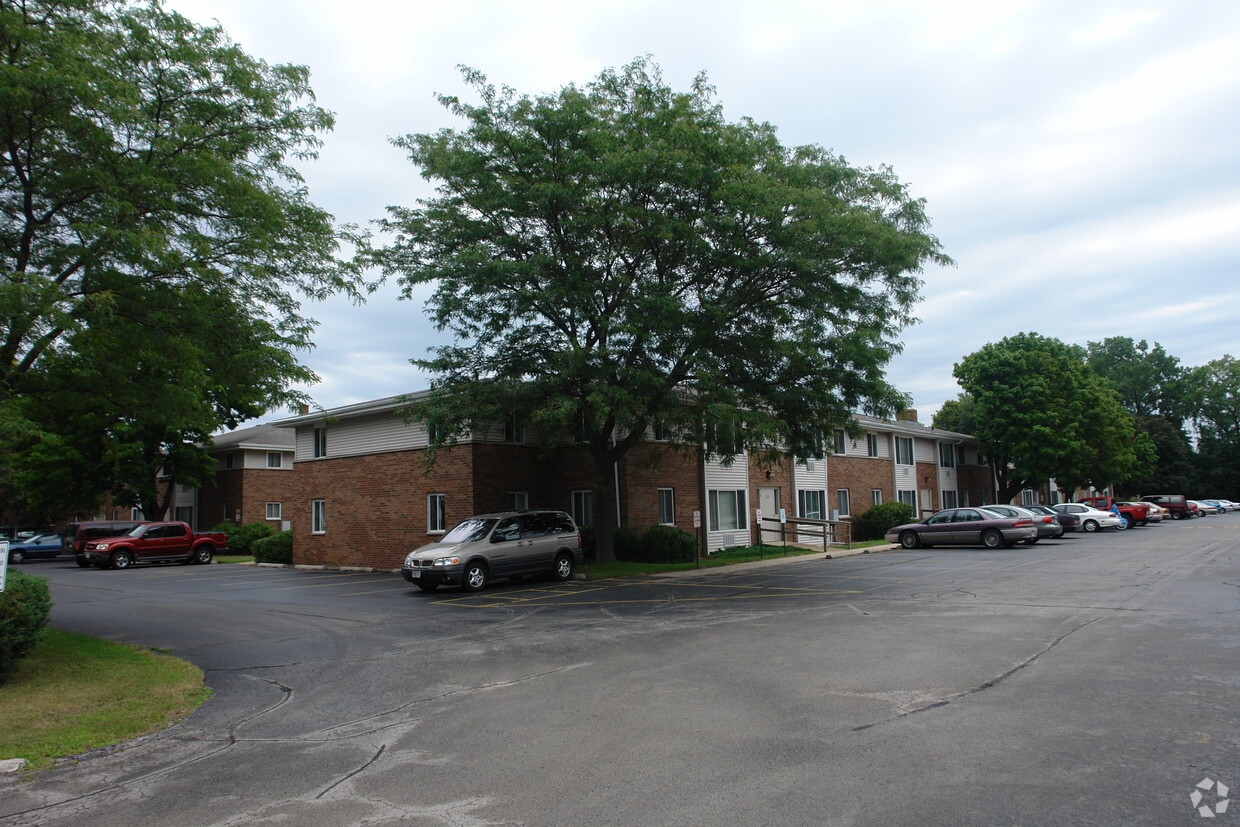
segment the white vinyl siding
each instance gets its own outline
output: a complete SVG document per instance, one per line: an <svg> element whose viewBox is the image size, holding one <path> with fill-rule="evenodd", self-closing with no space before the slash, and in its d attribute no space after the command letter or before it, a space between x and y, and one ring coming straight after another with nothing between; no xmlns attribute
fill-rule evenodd
<svg viewBox="0 0 1240 827"><path fill-rule="evenodd" d="M721 459L715 458L705 462L705 484L708 494L712 491L748 491L749 484L748 471L748 457L744 452L732 458L731 464L725 466ZM703 518L708 527L707 540L708 553L720 550L733 545L746 545L751 541L748 529L748 497L746 497L744 529L716 530L710 528L710 515L709 500ZM818 461L816 466L822 469L825 465L825 461Z"/></svg>
<svg viewBox="0 0 1240 827"><path fill-rule="evenodd" d="M342 420L333 424L328 435L328 458L364 455L425 448L430 444L426 427L419 423L407 425L394 413L387 412L374 415ZM296 445L296 457L298 461L314 459L314 426L308 424L297 428Z"/></svg>

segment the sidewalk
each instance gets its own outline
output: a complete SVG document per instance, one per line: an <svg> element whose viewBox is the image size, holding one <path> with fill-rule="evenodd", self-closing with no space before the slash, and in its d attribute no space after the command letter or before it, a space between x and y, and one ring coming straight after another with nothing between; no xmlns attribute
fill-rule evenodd
<svg viewBox="0 0 1240 827"><path fill-rule="evenodd" d="M896 544L887 546L877 546L861 549L833 549L824 555L820 552L812 554L804 554L793 556L780 556L730 565L690 569L685 570L653 573L645 575L652 578L669 579L682 579L710 575L740 573L811 560L826 560L893 550L899 548Z"/></svg>

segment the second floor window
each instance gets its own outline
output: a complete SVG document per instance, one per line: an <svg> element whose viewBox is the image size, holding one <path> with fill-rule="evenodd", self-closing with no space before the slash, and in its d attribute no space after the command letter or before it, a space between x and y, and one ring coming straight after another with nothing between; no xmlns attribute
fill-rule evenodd
<svg viewBox="0 0 1240 827"><path fill-rule="evenodd" d="M313 447L312 456L318 458L327 456L327 436L325 427L316 427L313 432Z"/></svg>
<svg viewBox="0 0 1240 827"><path fill-rule="evenodd" d="M901 437L897 437L896 442L897 464L902 465L914 465L914 459L913 442L912 438Z"/></svg>

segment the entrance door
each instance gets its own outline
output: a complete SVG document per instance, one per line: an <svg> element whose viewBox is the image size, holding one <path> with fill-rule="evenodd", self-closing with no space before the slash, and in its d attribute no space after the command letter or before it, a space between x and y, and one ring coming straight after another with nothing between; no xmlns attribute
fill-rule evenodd
<svg viewBox="0 0 1240 827"><path fill-rule="evenodd" d="M759 509L763 516L763 521L759 528L759 536L760 542L773 544L778 543L781 539L780 527L778 522L780 505L780 489L773 487L761 487L758 489Z"/></svg>

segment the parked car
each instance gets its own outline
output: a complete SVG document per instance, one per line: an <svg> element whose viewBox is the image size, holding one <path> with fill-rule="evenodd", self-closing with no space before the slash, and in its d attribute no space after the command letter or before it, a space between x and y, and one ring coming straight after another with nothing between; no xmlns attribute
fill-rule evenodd
<svg viewBox="0 0 1240 827"><path fill-rule="evenodd" d="M1148 525L1148 506L1145 502L1133 503L1124 503L1107 496L1093 496L1081 498L1076 502L1104 511L1118 510L1120 514L1127 522L1127 527Z"/></svg>
<svg viewBox="0 0 1240 827"><path fill-rule="evenodd" d="M1227 513L1230 509L1224 501L1212 498L1210 498L1199 501L1218 509L1218 513Z"/></svg>
<svg viewBox="0 0 1240 827"><path fill-rule="evenodd" d="M1223 506L1228 511L1240 510L1240 504L1226 499L1214 499L1213 501L1217 502Z"/></svg>
<svg viewBox="0 0 1240 827"><path fill-rule="evenodd" d="M920 522L901 525L890 529L884 537L888 542L897 543L907 549L944 544L979 544L992 549L1011 546L1018 542L1036 540L1039 533L1031 518L1026 517L1014 518L979 508L956 508L942 510Z"/></svg>
<svg viewBox="0 0 1240 827"><path fill-rule="evenodd" d="M55 558L60 554L62 543L60 534L53 532L36 535L27 539L9 542L8 559L9 564L20 564L29 559L44 559Z"/></svg>
<svg viewBox="0 0 1240 827"><path fill-rule="evenodd" d="M184 521L144 522L123 535L91 539L85 542L83 550L75 556L79 566L94 565L99 568L125 569L139 562L172 562L206 564L212 561L216 553L227 546L227 537L223 532L195 533Z"/></svg>
<svg viewBox="0 0 1240 827"><path fill-rule="evenodd" d="M1220 506L1212 504L1208 502L1199 500L1188 500L1189 504L1197 510L1200 514L1207 515L1214 515L1226 513L1224 509Z"/></svg>
<svg viewBox="0 0 1240 827"><path fill-rule="evenodd" d="M1061 513L1077 515L1081 521L1081 529L1086 532L1094 532L1106 528L1126 529L1128 525L1126 520L1117 514L1109 511L1102 511L1090 506L1074 503L1062 503L1053 506L1053 509Z"/></svg>
<svg viewBox="0 0 1240 827"><path fill-rule="evenodd" d="M87 542L93 539L100 539L122 535L147 522L134 520L111 520L109 521L87 521L68 524L62 534L62 551L67 554L74 554L79 567L88 567L93 564L82 556Z"/></svg>
<svg viewBox="0 0 1240 827"><path fill-rule="evenodd" d="M1039 504L1035 505L1022 506L1025 508L1036 513L1054 517L1064 529L1065 533L1079 531L1081 527L1081 520L1079 515L1075 514L1069 514L1056 511L1049 506Z"/></svg>
<svg viewBox="0 0 1240 827"><path fill-rule="evenodd" d="M552 510L527 510L479 515L459 523L436 542L421 547L408 554L402 566L402 577L424 591L432 591L440 585L459 585L464 591L475 592L481 590L491 579L505 577L517 578L533 574L550 574L557 580L569 580L574 569L585 560L580 533L572 517L567 512Z"/></svg>
<svg viewBox="0 0 1240 827"><path fill-rule="evenodd" d="M1188 504L1185 496L1181 494L1158 494L1154 495L1144 495L1140 499L1145 502L1152 502L1170 510L1173 519L1183 519L1195 516Z"/></svg>
<svg viewBox="0 0 1240 827"><path fill-rule="evenodd" d="M1169 519L1170 511L1154 503L1143 502L1138 504L1147 508L1147 515L1146 519L1147 523L1152 524L1160 523L1165 519ZM1128 503L1120 502L1121 511L1124 506L1138 505L1137 503L1127 502Z"/></svg>
<svg viewBox="0 0 1240 827"><path fill-rule="evenodd" d="M47 527L34 526L28 525L5 525L0 527L0 540L8 540L12 542L28 539L39 534L45 533L51 530Z"/></svg>
<svg viewBox="0 0 1240 827"><path fill-rule="evenodd" d="M1054 539L1064 536L1065 530L1054 515L1048 515L1036 512L1026 507L1002 504L984 506L984 510L1015 518L1027 518L1032 520L1038 531L1035 539L1023 541L1030 544L1035 543L1040 539Z"/></svg>

